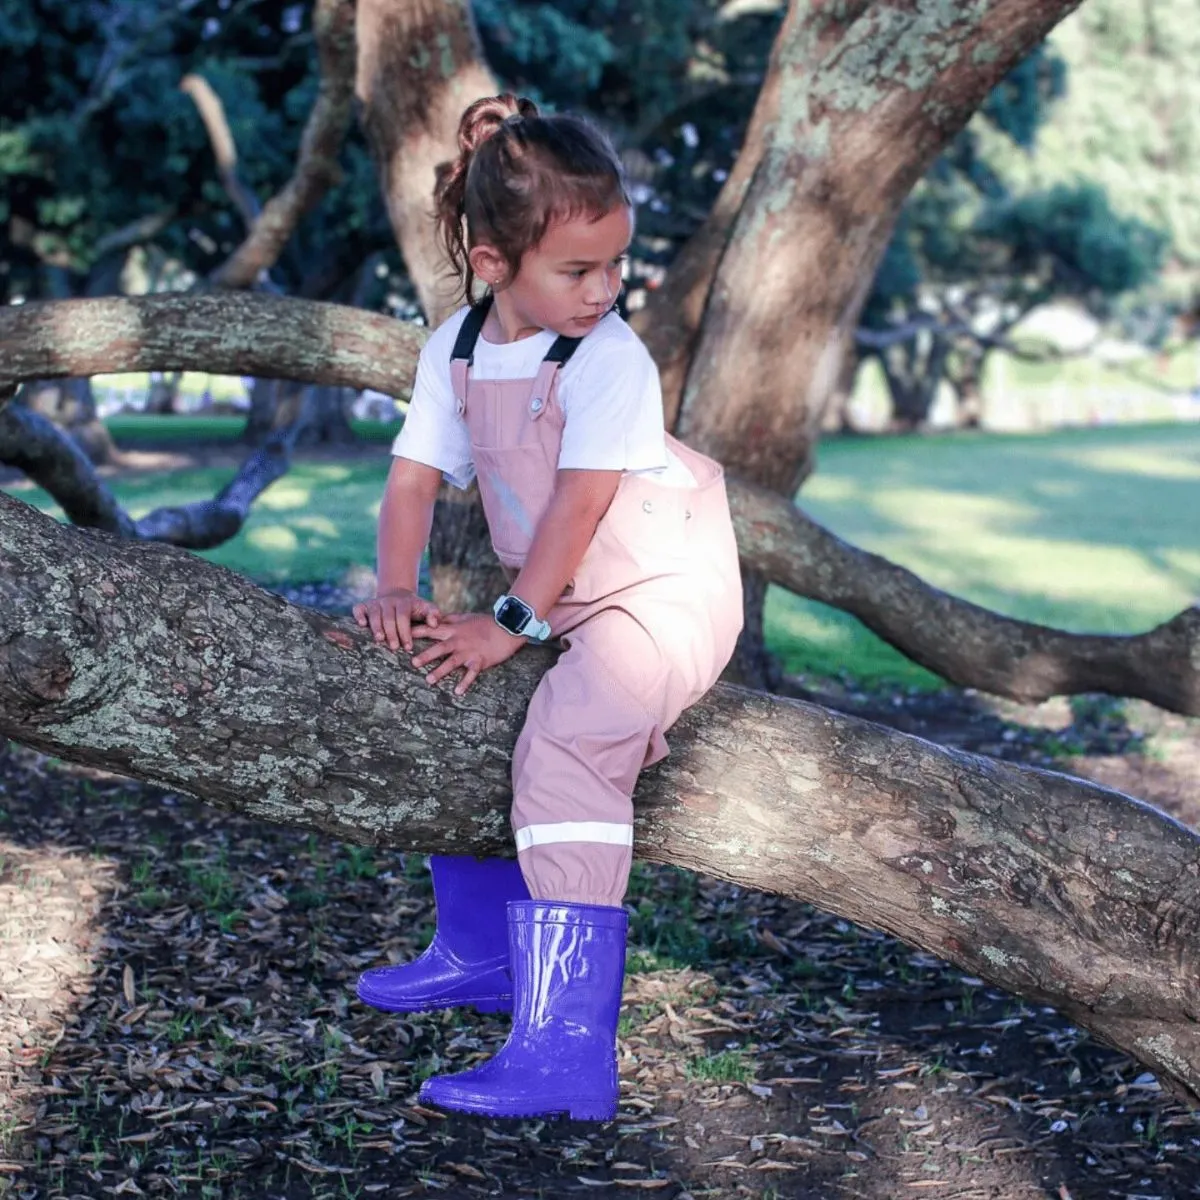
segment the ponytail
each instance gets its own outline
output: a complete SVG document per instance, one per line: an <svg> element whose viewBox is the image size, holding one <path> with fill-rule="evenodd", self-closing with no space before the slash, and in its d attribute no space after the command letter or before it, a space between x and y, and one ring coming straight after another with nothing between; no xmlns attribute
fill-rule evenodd
<svg viewBox="0 0 1200 1200"><path fill-rule="evenodd" d="M436 170L435 211L439 238L450 259L454 272L460 277L468 303L472 300L474 276L469 260L466 224L466 202L468 175L471 164L480 146L507 125L512 126L524 118L533 118L539 115L537 106L530 100L507 93L474 101L463 113L457 136L459 153L455 160L440 164Z"/></svg>

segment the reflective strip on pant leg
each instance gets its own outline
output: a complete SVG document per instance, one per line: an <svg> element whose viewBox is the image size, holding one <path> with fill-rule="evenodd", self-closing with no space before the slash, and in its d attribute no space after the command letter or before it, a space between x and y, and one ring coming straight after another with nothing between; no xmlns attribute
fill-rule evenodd
<svg viewBox="0 0 1200 1200"><path fill-rule="evenodd" d="M626 846L633 846L633 826L629 824L588 821L529 825L515 831L516 849L520 852L532 846L566 842L593 843Z"/></svg>

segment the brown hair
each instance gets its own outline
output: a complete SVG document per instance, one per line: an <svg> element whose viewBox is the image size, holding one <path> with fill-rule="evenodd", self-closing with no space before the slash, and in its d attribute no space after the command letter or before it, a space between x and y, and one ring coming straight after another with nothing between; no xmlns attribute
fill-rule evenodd
<svg viewBox="0 0 1200 1200"><path fill-rule="evenodd" d="M468 257L469 248L484 241L497 247L515 276L525 252L538 244L552 222L582 215L600 218L618 204L631 204L620 160L608 137L578 116L563 114L541 115L532 100L506 93L474 102L464 112L458 129L458 159L438 166L435 198L438 232L469 303L473 303L474 276Z"/></svg>

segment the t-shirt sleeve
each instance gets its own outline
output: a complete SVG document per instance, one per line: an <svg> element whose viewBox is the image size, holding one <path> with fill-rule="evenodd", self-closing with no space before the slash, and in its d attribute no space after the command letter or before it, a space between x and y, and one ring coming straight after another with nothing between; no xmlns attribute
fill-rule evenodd
<svg viewBox="0 0 1200 1200"><path fill-rule="evenodd" d="M565 418L558 468L602 470L649 470L667 465L661 390L657 367L643 344L634 337L600 343L579 366L579 370L560 382L560 395Z"/></svg>
<svg viewBox="0 0 1200 1200"><path fill-rule="evenodd" d="M435 335L425 344L420 355L408 411L403 425L392 446L392 454L439 469L448 482L461 489L468 487L475 475L468 432L463 418L458 414L450 372L449 355L444 339Z"/></svg>

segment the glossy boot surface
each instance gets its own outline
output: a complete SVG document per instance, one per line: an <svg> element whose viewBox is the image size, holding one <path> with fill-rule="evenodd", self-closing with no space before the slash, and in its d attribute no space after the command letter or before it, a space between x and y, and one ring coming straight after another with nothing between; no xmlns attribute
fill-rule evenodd
<svg viewBox="0 0 1200 1200"><path fill-rule="evenodd" d="M480 1012L510 1011L512 999L512 982L509 967L506 908L509 901L529 898L517 861L456 856L432 856L430 862L436 909L437 930L431 944L419 958L410 963L367 970L358 978L357 997L371 1006L390 1012L419 1012L472 1004Z"/></svg>
<svg viewBox="0 0 1200 1200"><path fill-rule="evenodd" d="M478 1068L456 1075L429 1078L421 1089L420 1100L454 1110L497 1117L549 1116L566 1114L575 1119L610 1120L616 1116L618 1095L616 1036L624 972L627 918L624 908L529 900L508 904L509 953L513 974L513 1029L506 1043L493 1058Z"/></svg>

